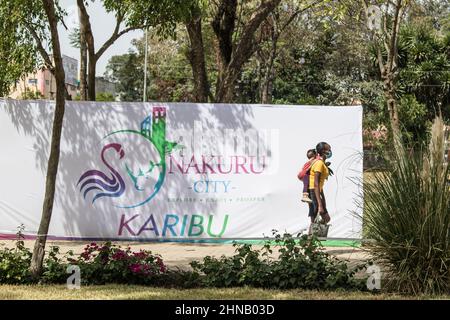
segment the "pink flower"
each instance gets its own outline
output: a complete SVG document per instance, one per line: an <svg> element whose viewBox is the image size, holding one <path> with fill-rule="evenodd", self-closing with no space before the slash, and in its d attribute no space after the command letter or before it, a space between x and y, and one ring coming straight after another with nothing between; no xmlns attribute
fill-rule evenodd
<svg viewBox="0 0 450 320"><path fill-rule="evenodd" d="M139 273L141 269L141 265L139 264L131 264L129 267L132 272L135 273Z"/></svg>
<svg viewBox="0 0 450 320"><path fill-rule="evenodd" d="M82 254L80 255L83 259L88 260L90 259L90 253L88 252L82 252L84 253L80 253Z"/></svg>
<svg viewBox="0 0 450 320"><path fill-rule="evenodd" d="M128 258L129 256L124 251L119 249L120 250L118 250L112 255L112 259L115 260L124 260Z"/></svg>
<svg viewBox="0 0 450 320"><path fill-rule="evenodd" d="M137 264L131 264L129 267L129 268L133 273L147 275L151 274L151 270L149 265L143 264L139 264L135 263Z"/></svg>
<svg viewBox="0 0 450 320"><path fill-rule="evenodd" d="M148 255L146 255L148 254L142 251L138 252L133 253L133 256L139 259L143 259L147 258Z"/></svg>

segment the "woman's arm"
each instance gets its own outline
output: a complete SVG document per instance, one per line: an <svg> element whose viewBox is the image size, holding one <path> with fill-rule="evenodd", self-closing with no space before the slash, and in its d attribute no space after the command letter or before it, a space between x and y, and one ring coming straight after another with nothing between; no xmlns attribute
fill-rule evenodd
<svg viewBox="0 0 450 320"><path fill-rule="evenodd" d="M323 214L324 212L324 207L320 194L320 180L321 172L315 171L314 184L314 191L318 204L318 210L320 214Z"/></svg>

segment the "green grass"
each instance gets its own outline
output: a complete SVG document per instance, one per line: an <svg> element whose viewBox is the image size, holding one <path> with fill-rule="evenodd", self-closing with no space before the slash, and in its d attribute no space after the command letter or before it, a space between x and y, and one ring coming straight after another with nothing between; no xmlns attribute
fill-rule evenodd
<svg viewBox="0 0 450 320"><path fill-rule="evenodd" d="M130 299L135 300L139 299L152 300L171 300L196 299L200 300L221 299L252 299L264 300L268 299L283 300L312 300L323 299L354 300L369 299L373 300L396 299L443 299L450 300L450 295L432 296L421 295L417 296L406 296L381 293L375 294L367 292L323 291L283 290L269 290L250 288L246 287L242 288L210 289L193 289L185 290L145 287L143 286L121 285L89 286L83 286L78 290L69 290L63 285L35 285L31 286L5 285L0 285L0 299L20 299L25 300L32 299L55 300L90 299L88 300L101 299L109 300L118 299Z"/></svg>

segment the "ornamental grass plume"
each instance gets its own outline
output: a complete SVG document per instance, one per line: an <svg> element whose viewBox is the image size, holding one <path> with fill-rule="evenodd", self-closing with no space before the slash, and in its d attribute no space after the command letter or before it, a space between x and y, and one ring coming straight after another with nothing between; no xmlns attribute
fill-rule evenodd
<svg viewBox="0 0 450 320"><path fill-rule="evenodd" d="M450 210L450 200L449 167L444 158L444 124L442 118L436 118L431 129L431 138L428 146L409 151L401 144L395 142L395 152L389 160L387 170L374 173L372 178L364 183L364 225L366 236L370 239L367 248L376 261L384 266L386 272L383 278L382 288L413 294L438 294L450 292L450 236L449 232Z"/></svg>

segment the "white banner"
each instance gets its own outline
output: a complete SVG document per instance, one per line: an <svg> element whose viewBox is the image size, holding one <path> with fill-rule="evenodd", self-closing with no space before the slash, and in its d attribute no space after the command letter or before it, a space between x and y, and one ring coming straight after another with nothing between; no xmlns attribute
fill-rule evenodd
<svg viewBox="0 0 450 320"><path fill-rule="evenodd" d="M166 239L171 240L260 238L271 235L273 229L297 235L309 228L308 205L300 201L303 185L296 176L306 161L306 152L322 141L329 143L334 155L330 160L334 174L325 182L324 191L331 220L328 238L361 238L361 223L352 212L361 213L354 201L361 188L352 179L362 179L362 106L347 107L168 103L109 103L67 102L61 144L61 152L53 213L49 232L50 238L134 240ZM54 103L49 101L30 101L0 100L0 235L10 238L23 223L27 234L36 235L40 221L51 137Z"/></svg>

